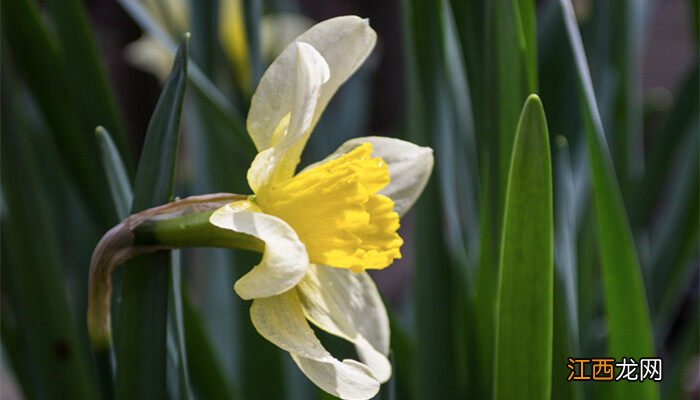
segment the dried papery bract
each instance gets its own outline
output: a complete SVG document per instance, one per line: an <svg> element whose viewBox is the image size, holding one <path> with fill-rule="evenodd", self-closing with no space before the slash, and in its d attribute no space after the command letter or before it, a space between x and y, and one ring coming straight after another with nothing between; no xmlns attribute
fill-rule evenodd
<svg viewBox="0 0 700 400"><path fill-rule="evenodd" d="M246 196L224 193L219 193L190 197L160 206L148 209L132 215L108 231L99 242L92 255L89 276L88 301L88 311L87 316L89 337L94 348L99 349L110 347L112 342L111 333L110 304L112 287L111 282L111 274L115 268L137 255L179 247L176 243L158 243L153 231L157 224L178 218L184 223L188 217L211 212L232 201L243 199ZM236 248L249 248L255 239L250 238L239 243L226 231L226 235L230 240L230 246ZM197 240L196 236L185 236L186 240ZM183 234L186 228L183 224ZM201 228L206 229L209 224Z"/></svg>

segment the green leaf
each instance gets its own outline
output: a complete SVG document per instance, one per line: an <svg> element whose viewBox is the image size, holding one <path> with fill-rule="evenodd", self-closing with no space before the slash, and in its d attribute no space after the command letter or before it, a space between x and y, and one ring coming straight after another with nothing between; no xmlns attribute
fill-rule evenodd
<svg viewBox="0 0 700 400"><path fill-rule="evenodd" d="M75 107L72 97L65 95L71 91L67 79L68 72L61 48L42 21L39 10L34 1L26 0L0 1L3 34L7 41L13 60L36 101L50 129L53 144L58 148L70 174L81 193L92 206L88 210L105 226L114 223L114 213L107 189L99 173L99 166L96 157L90 157L97 149L92 133L95 126L86 127L81 124L79 108Z"/></svg>
<svg viewBox="0 0 700 400"><path fill-rule="evenodd" d="M188 72L188 79L192 84L199 103L210 109L210 118L215 118L215 121L223 128L214 132L222 143L231 143L226 147L240 159L249 159L256 153L253 143L247 133L243 116L235 109L227 99L199 68L194 62L190 61ZM140 27L162 45L171 54L175 52L175 45L173 41L163 29L157 25L144 6L137 0L117 0L121 5ZM222 131L226 132L225 136L218 133Z"/></svg>
<svg viewBox="0 0 700 400"><path fill-rule="evenodd" d="M230 386L226 378L222 372L223 370L215 354L212 345L207 336L201 318L194 309L186 293L183 291L183 311L185 336L185 347L189 350L187 354L187 361L192 382L193 388L200 399L223 400L234 400L242 398Z"/></svg>
<svg viewBox="0 0 700 400"><path fill-rule="evenodd" d="M567 34L576 64L583 100L583 110L593 187L593 193L601 260L605 307L608 325L608 355L616 358L633 357L636 361L641 357L652 357L654 353L649 313L638 258L609 151L607 145L594 93L586 58L571 2L567 0L560 0L562 16L567 29ZM620 398L655 399L659 397L658 388L654 382L619 382L612 388Z"/></svg>
<svg viewBox="0 0 700 400"><path fill-rule="evenodd" d="M677 155L676 150L687 135L692 134L690 131L697 128L698 115L700 108L699 100L700 74L700 65L699 58L686 74L679 88L680 92L674 102L673 108L661 127L650 140L649 151L645 173L635 193L634 202L630 204L632 221L641 225L648 224L654 210L664 198L666 193L664 186L667 182L675 160Z"/></svg>
<svg viewBox="0 0 700 400"><path fill-rule="evenodd" d="M496 126L498 126L499 160L500 191L502 200L505 193L505 188L516 130L521 107L528 94L536 91L536 56L536 49L526 47L535 45L534 34L533 7L532 0L512 0L492 2L492 14L495 39L496 91L497 95L496 114ZM521 3L526 17L525 22L521 15ZM525 28L527 26L527 38Z"/></svg>
<svg viewBox="0 0 700 400"><path fill-rule="evenodd" d="M519 16L522 41L524 48L520 48L523 56L526 73L527 88L529 92L534 92L538 91L538 67L537 60L538 56L537 47L537 26L535 5L535 1L531 0L517 0L513 6L515 10L517 6L517 15Z"/></svg>
<svg viewBox="0 0 700 400"><path fill-rule="evenodd" d="M650 262L652 287L650 291L652 300L653 320L657 343L662 343L671 330L683 302L693 281L692 277L697 268L698 233L699 187L700 189L698 166L700 150L700 129L696 123L686 131L686 137L679 145L675 153L676 161L671 169L673 178L665 192L665 206L656 212L657 223L655 224L652 237Z"/></svg>
<svg viewBox="0 0 700 400"><path fill-rule="evenodd" d="M576 258L577 254L576 242L577 236L577 228L575 211L576 203L576 196L568 144L567 140L562 136L557 136L555 140L556 148L555 189L556 198L555 202L556 224L555 233L556 238L555 243L556 275L561 286L561 292L565 301L561 306L565 310L560 314L565 318L567 327L566 331L571 336L566 339L570 347L578 353L580 349L579 344L578 291Z"/></svg>
<svg viewBox="0 0 700 400"><path fill-rule="evenodd" d="M182 286L180 258L180 250L171 251L171 263L172 267L170 277L171 278L169 290L170 294L169 304L168 335L169 343L172 343L170 355L169 359L173 362L177 375L177 384L171 386L177 389L177 395L170 397L182 400L187 400L192 398L192 391L190 387L190 383L185 338Z"/></svg>
<svg viewBox="0 0 700 400"><path fill-rule="evenodd" d="M454 125L448 86L444 36L445 28L444 12L446 8L442 3L437 8L435 2L424 0L405 0L403 18L406 28L406 39L409 64L409 110L406 124L413 142L433 147L436 152L435 172L414 209L416 232L415 246L416 258L414 294L415 298L416 340L420 345L415 347L415 398L450 398L459 397L462 390L455 346L457 323L454 317L455 301L457 297L454 293L455 280L461 279L447 235L443 228L444 204L438 183L448 164L442 165L446 160L440 157L453 149L445 148L441 140L447 137Z"/></svg>
<svg viewBox="0 0 700 400"><path fill-rule="evenodd" d="M583 386L567 381L569 370L563 366L568 362L568 358L580 353L576 350L571 342L572 333L570 331L570 325L567 307L564 285L560 277L554 280L553 334L552 350L551 385L551 399L558 399L583 400Z"/></svg>
<svg viewBox="0 0 700 400"><path fill-rule="evenodd" d="M190 17L192 40L191 47L192 49L191 54L192 60L198 64L205 75L211 77L213 74L215 63L215 57L218 53L219 46L218 39L218 24L213 24L212 21L218 21L218 1L214 0L198 0L195 7L190 7Z"/></svg>
<svg viewBox="0 0 700 400"><path fill-rule="evenodd" d="M390 358L393 367L392 372L392 379L394 382L394 391L397 398L409 400L414 399L414 393L413 389L415 364L413 359L415 350L415 347L408 336L406 331L403 327L399 325L395 315L390 308L386 308L389 316L391 339L391 350Z"/></svg>
<svg viewBox="0 0 700 400"><path fill-rule="evenodd" d="M181 399L187 399L191 397L188 368L184 335L183 299L181 287L181 279L179 259L179 252L173 251L171 261L173 267L171 272L168 329L168 350L169 359L177 370L177 385L170 385L171 388L177 388L178 395L173 397ZM129 208L133 198L131 186L126 176L126 171L116 148L113 144L108 132L102 127L98 127L96 132L102 153L104 166L109 179L113 197L116 205L126 207L125 209L119 209L120 218L124 219L128 216ZM108 355L104 355L106 360L98 359L98 368L105 370L105 374L112 370L108 364L111 359ZM116 287L121 287L119 275L122 270L117 270L112 284ZM106 378L101 378L107 382Z"/></svg>
<svg viewBox="0 0 700 400"><path fill-rule="evenodd" d="M31 144L32 131L26 128L27 124L19 117L20 111L29 108L21 95L22 91L15 85L6 85L8 72L7 63L3 60L3 104L1 160L2 198L2 261L1 278L3 290L3 346L18 346L13 362L14 370L24 387L24 394L35 399L55 398L86 399L98 398L96 379L74 317L70 312L70 305L64 281L61 253L49 202L51 198L46 189L45 177L40 169L37 151ZM11 323L18 336L6 338L4 334L11 332L6 325ZM7 101L6 93L13 93L13 101Z"/></svg>
<svg viewBox="0 0 700 400"><path fill-rule="evenodd" d="M507 189L501 251L500 274L498 291L496 339L496 358L494 388L494 399L546 399L550 397L553 315L553 220L551 162L548 132L543 108L538 97L532 94L527 100L522 112L514 144Z"/></svg>
<svg viewBox="0 0 700 400"><path fill-rule="evenodd" d="M109 133L104 127L98 126L96 130L96 136L104 171L105 172L116 211L120 221L128 217L133 199L133 191L125 167L117 149L113 142ZM114 393L114 352L112 348L108 348L95 353L95 362L104 398L112 398ZM121 293L123 271L120 269L113 272L112 283L114 293ZM113 316L118 315L119 306L120 302L112 300ZM112 323L116 325L113 317Z"/></svg>
<svg viewBox="0 0 700 400"><path fill-rule="evenodd" d="M125 268L116 347L117 360L116 399L166 398L166 341L170 255L166 251L137 258ZM135 212L171 201L178 145L180 119L186 84L188 39L186 35L175 59L173 69L164 87L150 122L137 172L132 209Z"/></svg>
<svg viewBox="0 0 700 400"><path fill-rule="evenodd" d="M126 169L118 150L115 145L108 131L103 126L98 126L96 130L96 136L99 148L103 166L117 213L120 219L128 217L133 199L133 193Z"/></svg>
<svg viewBox="0 0 700 400"><path fill-rule="evenodd" d="M115 95L107 79L104 66L97 50L84 8L83 2L78 0L49 0L47 4L47 8L52 18L53 24L58 34L56 38L62 42L61 48L66 65L66 78L70 95L79 111L78 115L82 123L82 134L85 141L92 141L91 133L96 125L103 125L110 130L119 150L127 162L127 173L131 164L131 154L126 138L123 121L117 106Z"/></svg>

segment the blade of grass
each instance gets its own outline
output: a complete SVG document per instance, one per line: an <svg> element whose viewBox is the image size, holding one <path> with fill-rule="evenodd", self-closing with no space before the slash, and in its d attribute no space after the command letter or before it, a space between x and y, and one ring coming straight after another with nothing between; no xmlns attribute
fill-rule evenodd
<svg viewBox="0 0 700 400"><path fill-rule="evenodd" d="M132 155L126 138L126 134L122 117L116 103L116 97L108 81L102 59L98 53L82 2L78 0L49 0L46 5L51 16L57 33L57 37L62 43L61 47L66 65L68 88L78 110L78 115L82 123L81 133L86 141L93 141L92 132L97 125L104 125L110 130L118 148L126 161L127 172L131 171L132 161Z"/></svg>
<svg viewBox="0 0 700 400"><path fill-rule="evenodd" d="M632 357L637 360L641 357L652 357L654 352L649 314L640 266L615 173L603 130L584 51L571 2L567 0L560 0L562 14L577 69L583 102L584 119L591 172L601 260L605 304L608 326L608 350L611 358ZM620 382L613 387L620 398L655 399L659 397L658 388L654 382Z"/></svg>
<svg viewBox="0 0 700 400"><path fill-rule="evenodd" d="M501 250L500 274L498 291L494 391L494 399L538 399L550 397L551 389L553 302L553 226L551 165L549 139L544 112L539 98L534 95L529 97L523 109L514 144L507 190Z"/></svg>
<svg viewBox="0 0 700 400"><path fill-rule="evenodd" d="M169 274L169 253L161 252L137 258L125 268L116 350L117 358L116 399L128 399L164 398L166 394L166 342ZM134 212L171 201L179 137L179 127L187 73L188 35L186 35L175 59L173 69L164 87L150 122L137 172L132 208Z"/></svg>

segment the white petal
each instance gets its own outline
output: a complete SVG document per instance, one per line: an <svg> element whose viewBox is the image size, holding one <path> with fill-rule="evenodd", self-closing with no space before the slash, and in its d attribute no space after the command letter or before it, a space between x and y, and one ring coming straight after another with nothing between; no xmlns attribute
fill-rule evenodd
<svg viewBox="0 0 700 400"><path fill-rule="evenodd" d="M213 213L209 220L215 226L253 236L265 242L265 249L260 263L235 283L234 288L237 294L244 299L251 299L276 295L286 291L295 286L303 277L308 267L308 256L305 247L291 227L281 219L259 212L247 201L238 201L220 208Z"/></svg>
<svg viewBox="0 0 700 400"><path fill-rule="evenodd" d="M381 157L387 164L390 175L390 183L380 193L385 195L392 199L395 203L394 211L403 216L411 208L422 192L426 185L432 172L434 162L432 149L428 147L422 147L409 142L398 139L385 137L368 136L351 139L343 144L333 153L321 161L308 166L305 170L327 161L337 158L364 143L371 143L373 147L372 157Z"/></svg>
<svg viewBox="0 0 700 400"><path fill-rule="evenodd" d="M329 79L329 71L328 66L322 56L311 45L301 42L296 42L291 45L296 56L295 71L295 85L290 112L284 115L275 127L272 136L274 140L273 147L261 151L252 164L248 174L251 188L255 194L264 183L274 180L276 175L284 177L291 177L298 162L301 151L289 151L298 148L303 149L303 143L310 132L313 115L317 107L317 103L322 85ZM297 144L301 141L301 147Z"/></svg>
<svg viewBox="0 0 700 400"><path fill-rule="evenodd" d="M365 272L356 274L349 270L310 264L306 277L296 286L305 315L310 321L325 331L354 343L361 360L367 364L377 379L382 383L388 381L391 375L391 365L387 357L389 349L390 331L387 313L378 291L370 276Z"/></svg>
<svg viewBox="0 0 700 400"><path fill-rule="evenodd" d="M320 22L299 36L295 41L307 43L319 52L328 65L331 79L322 87L312 119L311 127L313 128L328 102L337 90L362 63L370 53L376 42L376 34L369 26L368 21L355 16L343 16ZM265 72L252 99L246 127L259 151L274 146L273 133L281 119L291 111L295 96L295 83L292 77L296 67L296 48L293 42L284 50Z"/></svg>
<svg viewBox="0 0 700 400"><path fill-rule="evenodd" d="M294 92L293 103L293 107L291 111L291 118L287 132L277 145L289 145L293 144L310 129L315 110L316 110L322 85L328 81L330 77L330 72L329 67L326 61L316 49L307 43L299 41L292 43L296 50L297 57L296 76L296 86Z"/></svg>
<svg viewBox="0 0 700 400"><path fill-rule="evenodd" d="M306 375L310 379L318 386L329 393L344 399L371 399L378 391L380 385L366 366L358 362L351 360L338 361L325 349L317 338L305 319L301 305L296 291L291 290L280 295L266 298L255 299L250 311L252 323L260 334L275 345L291 353L294 360Z"/></svg>

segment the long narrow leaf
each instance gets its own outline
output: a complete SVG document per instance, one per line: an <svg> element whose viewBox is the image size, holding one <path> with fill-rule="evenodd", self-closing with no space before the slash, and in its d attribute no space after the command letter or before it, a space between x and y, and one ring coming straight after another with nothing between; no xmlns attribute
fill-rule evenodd
<svg viewBox="0 0 700 400"><path fill-rule="evenodd" d="M664 123L652 138L647 161L647 169L634 197L634 201L631 205L631 219L638 224L648 223L654 210L665 194L664 185L676 156L676 150L690 130L696 128L700 110L699 100L700 96L699 90L700 86L700 57L696 57L695 65L689 69L680 86L680 92L675 100L673 108Z"/></svg>
<svg viewBox="0 0 700 400"><path fill-rule="evenodd" d="M244 121L241 115L218 89L194 63L190 62L188 78L193 85L198 98L212 110L211 114L217 118L218 123L226 127L227 136L220 139L224 142L232 143L229 147L241 159L250 158L255 152L253 144L246 131ZM163 29L156 24L145 8L138 0L118 0L121 5L140 27L167 49L171 54L175 53L176 45Z"/></svg>
<svg viewBox="0 0 700 400"><path fill-rule="evenodd" d="M557 277L562 287L562 292L566 302L563 306L566 311L561 314L566 316L567 330L571 336L568 340L572 349L579 351L578 304L577 270L576 263L576 238L577 232L574 211L576 207L576 201L568 143L563 136L557 136L555 141L557 146L556 157L555 191L556 195L555 205L556 219L556 248L555 253Z"/></svg>
<svg viewBox="0 0 700 400"><path fill-rule="evenodd" d="M43 22L38 8L34 1L26 0L0 1L2 21L2 31L14 60L22 77L31 91L50 129L53 144L59 149L62 158L75 182L80 184L76 185L92 206L88 210L105 225L114 223L114 213L105 184L100 178L98 160L89 156L97 150L92 132L96 125L85 128L81 125L79 112L72 102L72 98L65 95L70 92L66 78L68 73L60 47Z"/></svg>
<svg viewBox="0 0 700 400"><path fill-rule="evenodd" d="M117 359L116 399L135 399L166 398L166 340L170 257L168 253L162 252L135 259L125 270L116 349ZM166 83L150 122L136 177L132 213L171 200L172 194L179 137L180 118L186 84L188 49L186 36L177 54L171 75Z"/></svg>
<svg viewBox="0 0 700 400"><path fill-rule="evenodd" d="M501 193L501 199L503 199L515 134L521 107L528 94L536 90L535 85L536 69L532 64L536 54L536 50L526 46L534 44L532 27L534 26L531 0L493 1L493 15L496 52L498 115L497 119L499 150L499 169ZM520 11L520 3L523 3L523 10L526 10L528 34L526 39Z"/></svg>
<svg viewBox="0 0 700 400"><path fill-rule="evenodd" d="M496 364L494 386L494 399L545 399L550 397L553 309L553 220L551 162L548 133L543 109L539 98L533 95L525 103L515 139L507 190L501 250L500 277L498 292L496 350Z"/></svg>
<svg viewBox="0 0 700 400"><path fill-rule="evenodd" d="M438 138L440 130L448 130L452 126L447 88L443 36L444 26L442 16L445 6L436 7L434 2L423 0L406 0L404 4L404 21L407 26L410 92L415 96L410 96L408 125L411 129L412 139L418 143L433 146L437 154L436 174L428 184L415 209L416 221L416 262L415 276L416 328L418 344L415 354L416 378L416 398L441 398L460 397L460 388L458 384L457 357L454 346L456 321L452 318L454 305L453 283L457 276L442 227L443 207L437 180L437 174L444 170L440 164L445 161L439 156L450 149L443 148Z"/></svg>
<svg viewBox="0 0 700 400"><path fill-rule="evenodd" d="M124 126L120 112L117 106L114 92L108 81L102 60L99 56L87 18L83 3L78 0L51 0L46 3L58 35L66 64L66 77L68 82L67 86L76 105L80 111L79 116L82 123L82 135L86 141L93 141L92 133L95 126L104 125L112 132L112 136L126 163L127 171L130 171L132 157L126 138Z"/></svg>
<svg viewBox="0 0 700 400"><path fill-rule="evenodd" d="M108 180L111 193L119 218L123 219L127 217L133 200L133 193L126 169L118 150L113 141L108 131L104 127L100 126L96 130L96 135L104 170Z"/></svg>
<svg viewBox="0 0 700 400"><path fill-rule="evenodd" d="M25 387L25 394L34 398L65 398L86 399L97 398L96 377L89 365L88 356L82 344L70 307L66 289L62 284L62 261L58 244L55 217L51 215L46 185L40 169L35 148L30 145L33 132L28 129L19 116L20 106L28 103L18 101L19 95L9 102L3 91L2 143L0 159L2 163L3 254L2 276L3 294L3 324L7 323L9 317L14 320L16 332L21 332L21 336L15 337L15 343L19 345L21 361L14 357L16 373L28 374L19 378L22 383L32 387ZM9 93L22 93L15 86ZM3 61L3 72L7 74L7 64ZM3 335L3 344L12 345ZM3 334L9 332L3 326ZM3 84L9 80L3 79Z"/></svg>
<svg viewBox="0 0 700 400"><path fill-rule="evenodd" d="M171 387L176 388L179 395L171 397L180 400L189 400L192 396L189 374L185 338L182 286L180 258L180 250L176 250L172 252L171 259L170 293L168 327L168 335L171 339L173 343L173 354L170 358L175 365L177 375L176 384L172 384Z"/></svg>
<svg viewBox="0 0 700 400"><path fill-rule="evenodd" d="M175 342L175 356L169 357L178 361L178 376L180 399L191 397L189 370L194 371L199 378L203 372L206 382L212 381L209 376L215 377L220 376L219 367L214 360L199 356L201 352L209 354L211 350L211 346L198 324L195 328L188 328L187 323L195 323L187 320L196 318L187 297L183 295L180 285L180 267L176 261L179 256L174 252L172 261L173 267L170 290L172 294L169 309L169 333ZM133 198L131 186L126 177L126 171L116 148L112 143L109 133L103 127L98 127L97 134L102 152L103 162L111 187L116 206L122 204L130 205ZM226 387L225 381L214 381L218 383L212 387L206 386L207 396L203 397L208 399L212 398L235 399ZM195 363L190 361L186 349L191 342L194 357ZM120 218L124 220L128 215L128 208L120 211ZM116 287L120 287L119 280L114 277L112 282ZM212 396L213 388L221 397ZM194 335L193 339L186 335L186 329L188 335ZM119 274L120 270L114 273Z"/></svg>
<svg viewBox="0 0 700 400"><path fill-rule="evenodd" d="M219 363L203 326L203 322L194 309L187 295L183 291L183 311L185 336L185 347L190 350L187 355L187 360L192 381L193 388L201 399L222 400L236 400L242 397L233 390L223 373L223 369Z"/></svg>
<svg viewBox="0 0 700 400"><path fill-rule="evenodd" d="M524 47L522 50L525 68L527 72L526 79L527 83L527 87L530 92L536 92L538 89L538 70L537 59L538 55L537 48L537 26L535 5L535 1L531 0L517 0L513 7L517 7L520 22L522 41Z"/></svg>
<svg viewBox="0 0 700 400"><path fill-rule="evenodd" d="M648 307L638 258L609 151L607 146L584 51L571 2L567 0L560 0L562 14L575 61L584 103L583 109L593 188L603 280L603 284L608 327L609 355L616 358L631 357L637 360L642 357L652 357L654 353ZM615 385L614 389L620 398L653 399L658 398L658 389L653 381L645 382L621 382Z"/></svg>

